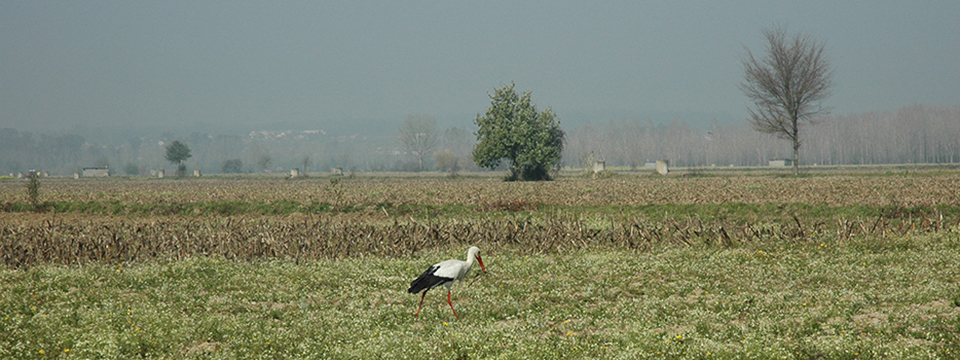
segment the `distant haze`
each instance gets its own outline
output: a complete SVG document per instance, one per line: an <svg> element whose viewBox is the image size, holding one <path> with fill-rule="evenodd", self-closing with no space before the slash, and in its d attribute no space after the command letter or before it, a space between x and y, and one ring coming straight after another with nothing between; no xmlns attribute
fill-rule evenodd
<svg viewBox="0 0 960 360"><path fill-rule="evenodd" d="M565 126L633 119L742 122L749 104L737 87L743 75L739 60L746 46L758 54L763 52L762 29L779 24L826 41L827 54L835 68L836 94L827 101L834 114L895 110L911 104L960 105L960 1L560 1L538 2L494 1L287 1L275 2L253 1L0 1L0 128L54 132L78 127L187 128L239 132L260 129L349 129L344 131L393 131L408 113L433 114L443 126L473 127L472 119L489 105L488 92L514 80L517 90L530 91L539 107L552 107Z"/></svg>

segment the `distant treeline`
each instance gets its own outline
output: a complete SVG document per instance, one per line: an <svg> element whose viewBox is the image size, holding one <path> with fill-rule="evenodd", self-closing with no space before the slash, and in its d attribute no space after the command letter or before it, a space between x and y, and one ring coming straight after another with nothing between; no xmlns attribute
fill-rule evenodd
<svg viewBox="0 0 960 360"><path fill-rule="evenodd" d="M639 166L658 159L665 159L676 166L764 166L772 159L792 158L791 142L754 131L747 122L723 126L715 122L706 130L692 128L677 120L668 125L659 125L637 120L625 120L596 126L584 126L568 131L564 159L569 166L592 160L605 160L607 166ZM913 163L960 163L960 107L935 107L913 105L894 112L831 116L820 118L815 124L801 128L800 165L900 164Z"/></svg>
<svg viewBox="0 0 960 360"><path fill-rule="evenodd" d="M87 137L73 134L40 134L0 128L0 176L34 169L54 175L69 176L85 167L110 167L112 174L149 174L149 170L164 169L171 171L176 167L164 159L164 146L175 140L186 142L194 156L184 163L191 169L198 169L207 174L226 172L287 172L294 166L310 172L327 172L337 166L345 171L415 171L418 167L415 157L403 153L395 136L357 134L349 136L333 136L320 131L262 131L241 135L204 133L145 135L110 144L97 142L95 134ZM585 166L593 160L605 160L608 166L642 167L648 162L665 159L675 166L765 166L769 160L793 157L789 142L752 130L746 121L733 124L721 124L715 121L706 129L691 127L678 118L669 124L656 124L648 120L629 120L581 126L567 130L563 161L566 166ZM932 163L960 163L960 107L912 105L896 111L822 117L816 124L802 128L801 165ZM475 170L470 153L475 142L470 130L452 128L444 130L437 152L457 156L460 169ZM474 124L465 121L464 129Z"/></svg>

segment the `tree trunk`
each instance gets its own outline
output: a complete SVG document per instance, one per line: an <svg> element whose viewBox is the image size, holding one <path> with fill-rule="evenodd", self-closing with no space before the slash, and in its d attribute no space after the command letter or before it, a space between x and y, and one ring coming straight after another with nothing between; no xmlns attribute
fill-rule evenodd
<svg viewBox="0 0 960 360"><path fill-rule="evenodd" d="M796 111L793 111L791 117L791 125L793 145L794 154L793 161L794 174L796 177L799 173L799 149L800 145L799 136L799 119Z"/></svg>
<svg viewBox="0 0 960 360"><path fill-rule="evenodd" d="M797 138L795 136L793 146L794 152L793 161L794 175L798 175L799 173L798 169L799 161L798 163L799 157L799 150L800 144Z"/></svg>

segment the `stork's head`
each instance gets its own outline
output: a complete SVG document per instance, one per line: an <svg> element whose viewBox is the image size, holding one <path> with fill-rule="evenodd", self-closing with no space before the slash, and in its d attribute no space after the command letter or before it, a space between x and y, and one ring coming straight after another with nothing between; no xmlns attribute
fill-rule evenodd
<svg viewBox="0 0 960 360"><path fill-rule="evenodd" d="M485 267L481 257L479 253L479 248L475 247L471 247L468 251L468 258L476 258L483 272L486 273Z"/></svg>

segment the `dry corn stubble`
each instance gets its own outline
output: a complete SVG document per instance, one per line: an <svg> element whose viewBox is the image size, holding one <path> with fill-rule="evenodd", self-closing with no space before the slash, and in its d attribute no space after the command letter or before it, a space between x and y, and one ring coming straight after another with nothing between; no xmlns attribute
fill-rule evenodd
<svg viewBox="0 0 960 360"><path fill-rule="evenodd" d="M843 175L800 178L783 178L764 176L689 178L619 177L603 179L562 178L552 182L503 182L496 179L446 179L440 178L394 179L362 178L346 179L341 182L343 202L347 204L375 204L379 203L432 205L461 204L478 206L489 203L519 199L530 203L551 206L603 206L610 205L637 206L653 204L796 203L823 203L831 206L856 205L912 207L960 203L960 174L947 173L934 175L900 176L865 176ZM269 203L287 201L308 202L333 202L328 179L319 178L296 181L240 179L201 179L184 181L128 180L84 181L62 180L43 181L43 198L48 201L144 203L258 201ZM26 195L20 182L0 182L0 203L26 202Z"/></svg>
<svg viewBox="0 0 960 360"><path fill-rule="evenodd" d="M283 217L248 214L236 216L149 216L0 213L0 262L10 268L50 263L65 264L142 261L159 258L177 259L201 255L234 259L285 258L297 261L370 255L402 256L428 248L478 243L489 249L507 248L524 253L560 252L610 246L645 250L661 244L727 246L747 242L844 240L860 236L902 236L910 233L951 231L959 220L941 214L936 206L959 204L960 175L949 174L933 176L837 176L809 178L748 177L724 178L654 178L566 179L542 183L506 183L490 179L352 179L341 182L343 204L362 204L367 210L345 213L297 214ZM89 201L150 204L208 201L237 201L288 202L293 199L319 203L331 201L326 180L293 181L231 180L216 179L191 181L45 181L44 196L52 201ZM634 207L656 204L732 204L800 203L833 206L869 205L889 208L873 219L820 216L804 218L786 214L778 221L715 217L705 220L695 214L655 217L641 214L613 215L590 210L611 206ZM402 211L394 211L406 203L418 206L459 205L477 210L473 215L434 216L419 220ZM0 183L0 197L6 202L18 202L23 190L19 183ZM540 210L552 206L552 212Z"/></svg>

